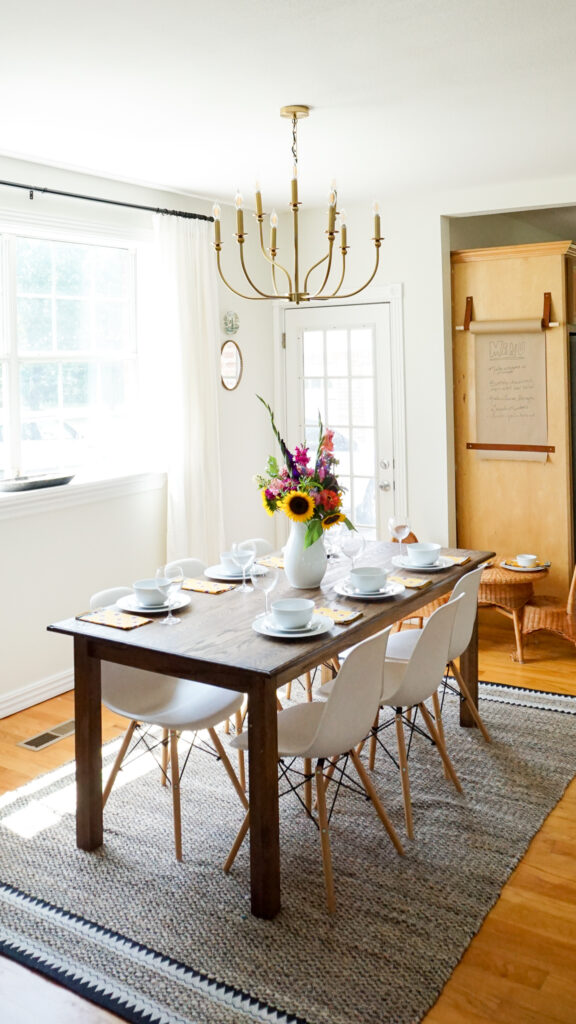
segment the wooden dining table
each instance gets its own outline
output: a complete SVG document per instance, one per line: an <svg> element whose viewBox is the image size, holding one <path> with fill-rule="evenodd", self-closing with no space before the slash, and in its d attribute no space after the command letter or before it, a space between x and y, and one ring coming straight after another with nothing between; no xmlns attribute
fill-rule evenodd
<svg viewBox="0 0 576 1024"><path fill-rule="evenodd" d="M274 918L281 906L277 755L277 689L305 672L326 663L341 652L409 614L424 604L449 592L460 577L493 556L493 552L443 549L442 554L467 557L467 561L429 574L430 584L422 590L407 589L397 597L375 601L353 600L338 595L333 588L350 571L350 562L346 557L331 558L321 588L293 591L282 572L274 596L303 596L313 598L315 606L355 610L363 614L350 625L334 625L327 633L310 639L274 638L257 634L252 628L253 621L263 610L262 592L240 593L239 588L220 594L192 593L189 607L179 612L181 623L168 629L155 620L130 631L90 623L74 617L49 625L48 630L74 638L76 793L76 843L81 850L95 850L103 844L101 720L101 661L112 662L241 691L248 696L248 751L249 765L251 910L256 917ZM398 545L373 542L366 547L362 562L387 567L396 575L411 576L392 566L392 558L399 555ZM461 670L476 703L478 692L478 647L476 627L468 649L461 658ZM461 706L461 726L475 726L464 702Z"/></svg>

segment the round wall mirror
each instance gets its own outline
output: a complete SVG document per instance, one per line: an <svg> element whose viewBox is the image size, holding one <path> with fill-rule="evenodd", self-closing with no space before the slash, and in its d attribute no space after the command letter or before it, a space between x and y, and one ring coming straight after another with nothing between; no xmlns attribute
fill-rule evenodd
<svg viewBox="0 0 576 1024"><path fill-rule="evenodd" d="M223 387L227 390L234 390L238 385L242 376L243 364L242 355L239 347L235 341L231 340L227 340L221 347L221 380Z"/></svg>

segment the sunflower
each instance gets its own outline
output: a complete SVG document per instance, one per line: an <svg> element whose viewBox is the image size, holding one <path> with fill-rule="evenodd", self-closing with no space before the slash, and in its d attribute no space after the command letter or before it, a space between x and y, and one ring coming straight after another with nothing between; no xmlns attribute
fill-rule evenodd
<svg viewBox="0 0 576 1024"><path fill-rule="evenodd" d="M275 509L270 507L269 501L266 495L266 489L262 488L261 492L262 502L265 509L269 516L273 516Z"/></svg>
<svg viewBox="0 0 576 1024"><path fill-rule="evenodd" d="M346 520L346 516L340 512L333 512L328 515L322 519L322 527L325 531L333 526L343 522Z"/></svg>
<svg viewBox="0 0 576 1024"><path fill-rule="evenodd" d="M302 491L291 491L286 494L281 503L281 508L290 519L297 522L306 522L313 517L315 509L315 504L313 500L309 495Z"/></svg>

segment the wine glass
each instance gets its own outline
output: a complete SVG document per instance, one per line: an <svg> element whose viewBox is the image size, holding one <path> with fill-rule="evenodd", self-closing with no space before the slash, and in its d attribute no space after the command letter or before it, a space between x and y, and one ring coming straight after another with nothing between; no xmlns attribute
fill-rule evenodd
<svg viewBox="0 0 576 1024"><path fill-rule="evenodd" d="M365 546L365 537L355 529L351 530L346 529L340 541L340 548L343 554L351 559L351 568L354 568L355 560L363 553Z"/></svg>
<svg viewBox="0 0 576 1024"><path fill-rule="evenodd" d="M246 575L247 571L252 565L256 556L255 546L245 543L234 542L231 549L233 561L242 571L242 585L238 590L243 593L252 592L253 588L246 583Z"/></svg>
<svg viewBox="0 0 576 1024"><path fill-rule="evenodd" d="M268 615L270 610L269 605L269 594L277 585L279 574L275 568L268 568L265 573L255 572L252 565L251 576L251 580L254 588L263 591L265 595L265 614Z"/></svg>
<svg viewBox="0 0 576 1024"><path fill-rule="evenodd" d="M182 567L174 565L160 567L156 572L155 576L156 582L156 586L168 601L168 614L165 618L160 620L160 624L171 626L180 622L180 619L172 614L172 606L176 595L180 589L184 580L184 573Z"/></svg>
<svg viewBox="0 0 576 1024"><path fill-rule="evenodd" d="M411 529L407 514L401 513L388 518L388 527L391 534L400 544L400 553L402 556L402 542L409 534Z"/></svg>

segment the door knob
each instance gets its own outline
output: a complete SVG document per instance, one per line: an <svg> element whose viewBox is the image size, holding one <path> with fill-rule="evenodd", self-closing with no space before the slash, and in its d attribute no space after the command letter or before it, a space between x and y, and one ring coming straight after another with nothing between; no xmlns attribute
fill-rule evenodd
<svg viewBox="0 0 576 1024"><path fill-rule="evenodd" d="M388 481L384 481L379 484L379 489L383 491L389 491L391 488L391 483Z"/></svg>

